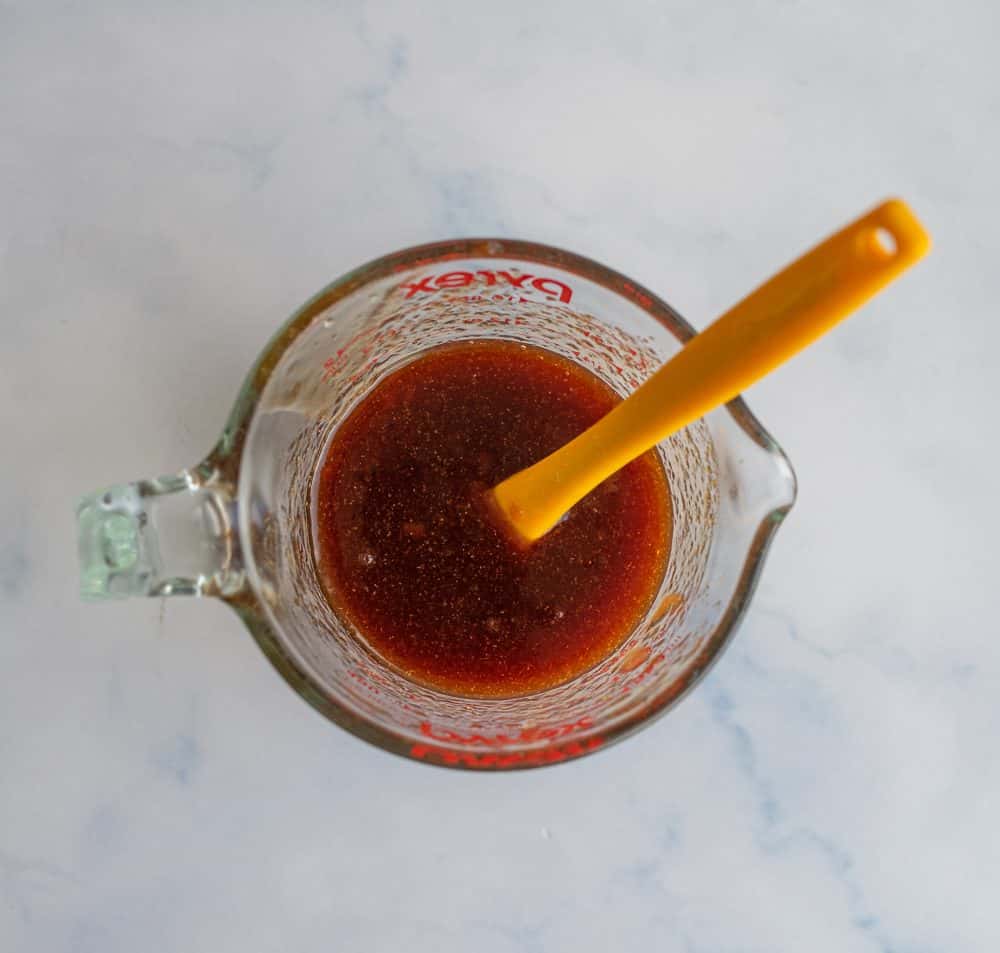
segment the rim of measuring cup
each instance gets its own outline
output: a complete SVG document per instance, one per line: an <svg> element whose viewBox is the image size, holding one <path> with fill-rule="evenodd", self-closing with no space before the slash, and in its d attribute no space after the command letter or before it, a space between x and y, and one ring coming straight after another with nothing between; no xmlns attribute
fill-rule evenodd
<svg viewBox="0 0 1000 953"><path fill-rule="evenodd" d="M268 342L243 384L222 435L206 463L238 486L242 451L260 396L283 353L318 314L365 285L418 267L461 258L505 258L550 265L585 278L627 299L667 329L683 345L696 335L695 329L672 307L648 289L628 277L589 258L548 245L519 240L496 238L469 238L443 241L410 247L370 261L330 283L292 315ZM608 747L668 711L702 679L732 639L748 607L776 530L794 503L797 492L797 480L787 455L745 404L740 396L727 403L725 410L746 435L772 458L786 487L786 496L763 516L751 540L736 587L712 634L682 677L672 681L638 711L609 728L590 731L579 739L582 755ZM308 671L277 635L256 593L250 590L225 598L239 614L265 654L291 687L317 710L343 728L376 746L414 761L414 739L374 723L320 691ZM544 765L544 760L478 765L460 760L443 766L471 770L516 770ZM599 739L599 748L587 747L591 739ZM422 762L441 766L440 760Z"/></svg>

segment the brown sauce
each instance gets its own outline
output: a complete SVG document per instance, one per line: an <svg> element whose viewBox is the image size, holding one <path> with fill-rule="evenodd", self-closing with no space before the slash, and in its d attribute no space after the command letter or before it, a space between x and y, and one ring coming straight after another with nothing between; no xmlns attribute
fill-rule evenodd
<svg viewBox="0 0 1000 953"><path fill-rule="evenodd" d="M335 433L318 474L314 513L319 571L331 606L353 626L370 648L412 680L452 694L509 698L564 683L613 653L645 613L663 577L671 538L669 495L660 459L651 451L611 477L577 505L557 527L525 551L512 545L481 503L485 490L545 456L605 415L621 399L590 372L551 352L510 342L482 341L436 347L389 376L362 401Z"/></svg>

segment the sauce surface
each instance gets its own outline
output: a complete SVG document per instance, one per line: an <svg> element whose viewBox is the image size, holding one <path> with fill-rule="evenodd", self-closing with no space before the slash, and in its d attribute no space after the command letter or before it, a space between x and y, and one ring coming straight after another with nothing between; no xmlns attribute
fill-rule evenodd
<svg viewBox="0 0 1000 953"><path fill-rule="evenodd" d="M436 347L389 376L361 402L334 434L317 477L314 523L319 573L333 610L350 623L370 648L412 680L455 695L510 698L563 683L601 661L618 647L647 609L660 584L669 553L671 526L668 486L658 457L651 451L611 477L577 505L557 527L525 551L512 545L482 503L485 490L557 449L606 414L621 399L590 372L551 352L510 342L480 341Z"/></svg>

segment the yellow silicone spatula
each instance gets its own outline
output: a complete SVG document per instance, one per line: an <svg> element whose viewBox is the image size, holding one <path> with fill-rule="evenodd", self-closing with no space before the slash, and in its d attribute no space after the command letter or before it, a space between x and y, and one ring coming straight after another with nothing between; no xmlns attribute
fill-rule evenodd
<svg viewBox="0 0 1000 953"><path fill-rule="evenodd" d="M634 393L582 434L538 463L504 480L491 491L495 509L520 541L531 542L546 534L573 505L617 470L664 439L735 396L821 336L927 253L931 239L906 204L895 198L880 205L822 242L743 299L697 336Z"/></svg>

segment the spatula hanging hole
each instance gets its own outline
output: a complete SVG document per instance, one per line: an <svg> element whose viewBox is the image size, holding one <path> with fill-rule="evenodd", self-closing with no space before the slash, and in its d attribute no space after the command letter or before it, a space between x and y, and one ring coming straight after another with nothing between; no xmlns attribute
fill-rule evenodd
<svg viewBox="0 0 1000 953"><path fill-rule="evenodd" d="M898 248L898 244L895 237L892 232L883 227L878 227L873 230L871 241L873 247L882 257L889 258L896 254Z"/></svg>

